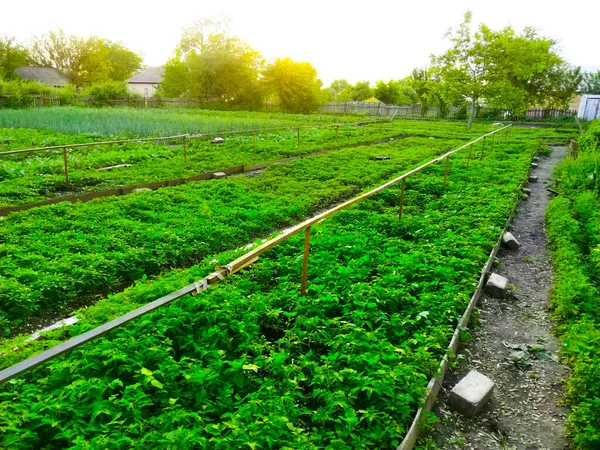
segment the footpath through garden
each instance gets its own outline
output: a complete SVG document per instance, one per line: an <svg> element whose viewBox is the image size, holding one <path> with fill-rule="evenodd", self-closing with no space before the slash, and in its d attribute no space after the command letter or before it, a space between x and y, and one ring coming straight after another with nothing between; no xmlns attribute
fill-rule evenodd
<svg viewBox="0 0 600 450"><path fill-rule="evenodd" d="M548 304L553 274L549 251L546 247L546 234L544 226L544 216L551 194L546 189L552 182L553 169L565 155L564 147L554 147L551 156L538 158L538 166L532 169L532 176L538 176L538 182L529 184L530 194L519 206L510 230L521 246L514 250L502 248L492 271L508 279L509 293L505 299L493 298L484 294L479 302L479 324L472 332L472 340L464 345L458 356L458 366L446 377L435 412L439 419L432 434L438 448L449 449L497 449L556 450L566 448L567 442L564 433L566 408L559 405L562 395L561 380L568 378L568 368L558 361L559 340L552 334L553 323L549 316ZM448 401L451 389L472 369L489 377L495 384L491 400L474 418L468 419L453 410Z"/></svg>

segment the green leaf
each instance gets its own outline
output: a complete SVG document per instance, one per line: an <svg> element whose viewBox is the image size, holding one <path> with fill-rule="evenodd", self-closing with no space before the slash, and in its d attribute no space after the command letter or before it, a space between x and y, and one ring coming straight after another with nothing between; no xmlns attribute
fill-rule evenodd
<svg viewBox="0 0 600 450"><path fill-rule="evenodd" d="M153 372L146 368L142 368L141 371L142 374L146 376L152 376Z"/></svg>
<svg viewBox="0 0 600 450"><path fill-rule="evenodd" d="M245 370L251 370L255 372L257 372L259 368L257 365L253 364L247 364L249 365L244 365L241 367Z"/></svg>
<svg viewBox="0 0 600 450"><path fill-rule="evenodd" d="M152 379L150 382L150 384L158 388L159 389L163 389L163 384L161 383L157 380L156 379Z"/></svg>

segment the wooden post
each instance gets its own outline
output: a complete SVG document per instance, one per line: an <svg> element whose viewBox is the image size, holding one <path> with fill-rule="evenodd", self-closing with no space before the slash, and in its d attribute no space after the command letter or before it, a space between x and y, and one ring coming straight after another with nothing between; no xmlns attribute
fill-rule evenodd
<svg viewBox="0 0 600 450"><path fill-rule="evenodd" d="M311 228L310 226L305 229L304 253L303 260L302 272L301 287L301 295L303 298L306 294L307 280L307 275L308 261L310 245L310 236Z"/></svg>
<svg viewBox="0 0 600 450"><path fill-rule="evenodd" d="M484 136L483 141L481 157L480 159L483 159L484 155L485 146L486 136Z"/></svg>
<svg viewBox="0 0 600 450"><path fill-rule="evenodd" d="M446 187L448 171L449 161L449 155L446 157L445 168L443 183L443 188L445 189Z"/></svg>
<svg viewBox="0 0 600 450"><path fill-rule="evenodd" d="M184 163L187 164L187 136L183 136L183 143L184 159Z"/></svg>
<svg viewBox="0 0 600 450"><path fill-rule="evenodd" d="M495 132L492 136L492 140L490 148L490 152L494 151L493 150L494 142Z"/></svg>
<svg viewBox="0 0 600 450"><path fill-rule="evenodd" d="M65 179L66 185L70 185L69 180L68 161L67 156L66 147L63 147L63 151L64 167Z"/></svg>
<svg viewBox="0 0 600 450"><path fill-rule="evenodd" d="M399 220L403 219L402 218L403 210L403 206L405 190L405 178L403 178L402 181L401 187L401 191L399 203Z"/></svg>
<svg viewBox="0 0 600 450"><path fill-rule="evenodd" d="M472 143L469 148L469 151L467 163L466 170L468 170L471 157L472 153L473 145Z"/></svg>
<svg viewBox="0 0 600 450"><path fill-rule="evenodd" d="M300 146L300 127L298 127L297 130L297 144L299 148Z"/></svg>
<svg viewBox="0 0 600 450"><path fill-rule="evenodd" d="M338 137L339 129L339 125L340 124L336 125L336 145L338 145Z"/></svg>

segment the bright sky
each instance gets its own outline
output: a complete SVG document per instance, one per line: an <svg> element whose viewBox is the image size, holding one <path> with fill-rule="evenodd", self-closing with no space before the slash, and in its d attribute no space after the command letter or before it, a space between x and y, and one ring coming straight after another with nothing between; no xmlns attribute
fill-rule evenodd
<svg viewBox="0 0 600 450"><path fill-rule="evenodd" d="M474 24L484 23L496 30L510 24L519 31L526 25L535 27L542 35L558 40L563 56L574 66L600 66L599 40L597 21L600 16L600 0L585 0L571 3L534 0L414 0L410 1L392 0L309 0L297 1L275 0L187 0L152 1L110 0L93 1L71 0L32 0L28 1L0 0L0 34L11 36L23 43L52 29L62 29L67 33L85 37L92 35L122 42L132 50L142 54L147 65L163 65L172 54L179 41L182 28L190 26L196 18L207 18L219 15L227 17L231 21L230 32L243 39L268 60L286 56L298 61L308 61L314 65L325 85L338 78L346 78L349 82L397 79L408 75L413 68L427 65L430 53L442 53L450 45L443 37L448 28L457 26L462 20L465 10L472 9Z"/></svg>

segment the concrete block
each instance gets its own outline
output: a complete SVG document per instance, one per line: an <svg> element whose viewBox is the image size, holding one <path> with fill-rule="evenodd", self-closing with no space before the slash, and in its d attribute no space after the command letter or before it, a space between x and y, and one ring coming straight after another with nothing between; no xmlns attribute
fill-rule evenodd
<svg viewBox="0 0 600 450"><path fill-rule="evenodd" d="M529 182L532 183L536 183L538 181L538 177L536 176L529 176L528 179Z"/></svg>
<svg viewBox="0 0 600 450"><path fill-rule="evenodd" d="M476 415L490 399L494 388L494 382L486 376L475 370L471 370L452 390L449 397L449 401L457 411L467 417L472 417Z"/></svg>
<svg viewBox="0 0 600 450"><path fill-rule="evenodd" d="M224 143L224 139L220 137L217 137L215 138L210 142L214 144L219 144Z"/></svg>
<svg viewBox="0 0 600 450"><path fill-rule="evenodd" d="M507 232L503 234L502 239L502 245L509 249L514 250L518 249L520 246L519 242L516 239L510 232Z"/></svg>
<svg viewBox="0 0 600 450"><path fill-rule="evenodd" d="M217 179L225 178L227 175L223 172L216 172L212 174L215 179Z"/></svg>
<svg viewBox="0 0 600 450"><path fill-rule="evenodd" d="M531 168L537 168L538 166L538 164L534 162L533 162L530 164Z"/></svg>
<svg viewBox="0 0 600 450"><path fill-rule="evenodd" d="M506 298L508 280L506 278L492 272L485 286L484 291L486 294L496 298Z"/></svg>
<svg viewBox="0 0 600 450"><path fill-rule="evenodd" d="M137 188L132 191L138 193L141 192L151 192L152 190L153 189L145 188Z"/></svg>

